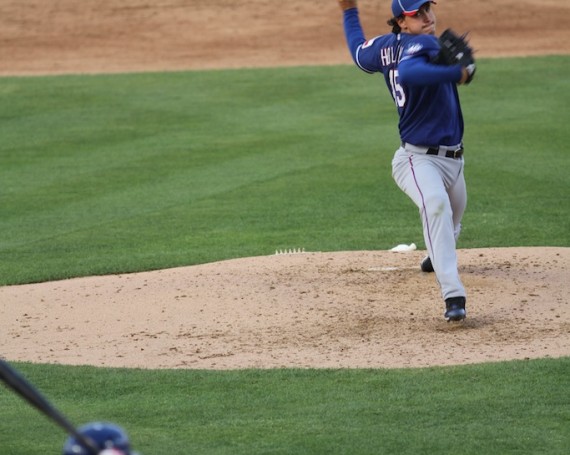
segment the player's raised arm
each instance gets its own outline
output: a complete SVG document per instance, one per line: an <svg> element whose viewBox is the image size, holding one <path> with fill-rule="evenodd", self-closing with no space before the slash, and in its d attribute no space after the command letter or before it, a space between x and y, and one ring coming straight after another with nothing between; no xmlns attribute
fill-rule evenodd
<svg viewBox="0 0 570 455"><path fill-rule="evenodd" d="M343 13L343 25L345 37L349 50L354 61L358 64L357 58L357 54L361 45L365 42L365 36L359 18L356 0L339 0L339 4Z"/></svg>

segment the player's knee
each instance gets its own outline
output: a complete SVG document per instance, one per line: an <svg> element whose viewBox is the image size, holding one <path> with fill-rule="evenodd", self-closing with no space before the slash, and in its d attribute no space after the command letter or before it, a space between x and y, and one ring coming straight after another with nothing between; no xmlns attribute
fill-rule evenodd
<svg viewBox="0 0 570 455"><path fill-rule="evenodd" d="M424 209L426 214L428 217L447 216L451 216L451 207L448 198L437 195L432 195L424 200L425 205Z"/></svg>

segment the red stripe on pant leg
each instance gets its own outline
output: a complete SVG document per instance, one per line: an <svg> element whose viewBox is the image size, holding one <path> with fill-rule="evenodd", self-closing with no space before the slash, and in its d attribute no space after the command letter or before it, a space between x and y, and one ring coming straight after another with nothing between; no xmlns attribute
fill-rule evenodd
<svg viewBox="0 0 570 455"><path fill-rule="evenodd" d="M419 194L420 194L422 207L422 213L425 220L425 224L429 243L430 244L431 254L433 257L433 244L431 238L431 234L430 230L429 221L427 217L427 212L424 197L420 187L417 180L413 163L413 156L409 156L409 162L410 166L412 175L414 179L415 184ZM435 258L431 257L432 265Z"/></svg>

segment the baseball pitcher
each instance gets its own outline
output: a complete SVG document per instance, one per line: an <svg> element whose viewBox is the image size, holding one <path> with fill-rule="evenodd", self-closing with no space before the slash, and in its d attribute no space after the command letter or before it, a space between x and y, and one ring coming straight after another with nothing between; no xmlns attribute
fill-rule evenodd
<svg viewBox="0 0 570 455"><path fill-rule="evenodd" d="M400 147L396 150L392 163L392 175L397 185L418 206L423 228L423 233L428 255L419 266L425 272L435 272L445 303L444 317L448 321L460 321L466 318L466 293L458 272L456 245L467 200L464 172L463 121L457 86L471 83L476 69L473 53L464 36L460 37L450 30L446 30L440 37L436 37L436 18L432 1L392 0L392 18L387 20L392 32L366 40L361 25L356 0L338 0L342 11L345 36L348 48L356 65L366 73L381 73L391 94L399 114Z"/></svg>

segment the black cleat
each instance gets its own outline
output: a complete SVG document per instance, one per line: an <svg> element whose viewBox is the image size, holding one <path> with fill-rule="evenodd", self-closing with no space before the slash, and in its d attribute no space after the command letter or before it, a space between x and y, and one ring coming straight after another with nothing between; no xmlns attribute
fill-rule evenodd
<svg viewBox="0 0 570 455"><path fill-rule="evenodd" d="M465 297L453 297L445 300L446 306L446 310L444 316L447 322L454 321L463 321L466 317L466 311L465 307L466 301Z"/></svg>
<svg viewBox="0 0 570 455"><path fill-rule="evenodd" d="M434 272L434 269L431 260L429 256L426 256L422 261L420 264L420 267L423 272L430 273Z"/></svg>

